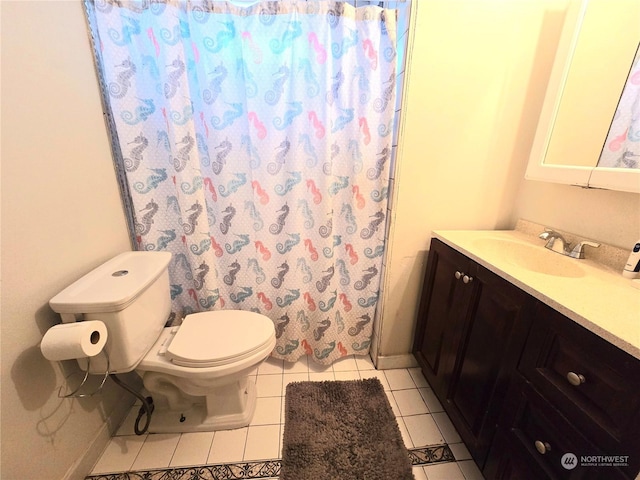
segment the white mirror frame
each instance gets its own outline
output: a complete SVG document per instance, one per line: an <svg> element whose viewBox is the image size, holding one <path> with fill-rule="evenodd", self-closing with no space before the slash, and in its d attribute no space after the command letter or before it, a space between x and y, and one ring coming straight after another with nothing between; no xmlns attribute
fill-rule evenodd
<svg viewBox="0 0 640 480"><path fill-rule="evenodd" d="M572 0L569 4L552 71L550 77L535 137L531 151L525 179L535 180L594 188L599 188L640 193L640 169L605 168L594 166L583 166L552 164L545 163L555 124L571 66L573 55L579 42L581 29L589 0ZM633 12L628 12L631 18L640 19L640 8L636 8L638 14L634 17ZM640 20L637 20L638 41L640 39ZM608 132L603 130L602 135L603 144ZM630 55L629 66L632 60ZM598 158L594 158L594 164Z"/></svg>

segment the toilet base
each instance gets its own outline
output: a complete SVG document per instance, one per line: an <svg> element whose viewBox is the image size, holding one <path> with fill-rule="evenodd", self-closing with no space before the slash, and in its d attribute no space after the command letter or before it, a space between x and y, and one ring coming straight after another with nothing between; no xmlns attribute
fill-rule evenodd
<svg viewBox="0 0 640 480"><path fill-rule="evenodd" d="M229 430L247 426L252 421L256 406L256 389L254 381L247 381L245 390L246 402L241 412L218 414L209 414L207 410L215 410L215 408L208 409L206 404L196 404L182 411L156 408L153 413L148 431L152 433L172 433ZM214 398L207 401L216 402Z"/></svg>

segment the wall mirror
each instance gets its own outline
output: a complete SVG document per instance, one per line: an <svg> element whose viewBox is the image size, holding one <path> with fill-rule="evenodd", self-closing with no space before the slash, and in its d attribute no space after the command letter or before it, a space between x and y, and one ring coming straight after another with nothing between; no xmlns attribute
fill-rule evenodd
<svg viewBox="0 0 640 480"><path fill-rule="evenodd" d="M527 179L640 193L640 168L633 167L639 164L632 161L612 163L619 166L603 166L606 162L598 164L606 142L614 140L615 131L610 129L626 84L640 80L632 74L637 70L640 39L640 2L636 0L570 0L533 145L526 174ZM618 132L619 156L625 156L625 149ZM640 117L640 97L634 110ZM633 153L626 152L627 160Z"/></svg>

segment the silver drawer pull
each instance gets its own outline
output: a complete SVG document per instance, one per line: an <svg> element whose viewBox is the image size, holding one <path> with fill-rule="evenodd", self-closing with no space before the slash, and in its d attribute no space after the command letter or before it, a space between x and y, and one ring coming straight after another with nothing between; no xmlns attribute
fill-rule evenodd
<svg viewBox="0 0 640 480"><path fill-rule="evenodd" d="M456 271L454 275L457 280L461 279L464 275L464 273L459 271Z"/></svg>
<svg viewBox="0 0 640 480"><path fill-rule="evenodd" d="M534 444L536 449L539 453L544 455L546 453L550 451L551 451L551 447L549 443L548 442L544 442L537 440Z"/></svg>
<svg viewBox="0 0 640 480"><path fill-rule="evenodd" d="M566 377L568 381L571 385L578 386L584 383L585 383L586 380L584 376L580 374L577 374L573 372L568 372L566 376Z"/></svg>
<svg viewBox="0 0 640 480"><path fill-rule="evenodd" d="M467 284L473 281L473 277L472 277L465 275L463 277L463 283Z"/></svg>

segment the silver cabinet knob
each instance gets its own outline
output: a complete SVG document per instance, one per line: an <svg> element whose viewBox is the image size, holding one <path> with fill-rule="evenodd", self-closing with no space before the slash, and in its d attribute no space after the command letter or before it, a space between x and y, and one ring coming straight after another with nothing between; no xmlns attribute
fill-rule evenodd
<svg viewBox="0 0 640 480"><path fill-rule="evenodd" d="M472 277L465 275L463 277L463 283L467 284L473 281L473 277Z"/></svg>
<svg viewBox="0 0 640 480"><path fill-rule="evenodd" d="M584 376L570 371L570 372L567 373L566 377L568 381L571 385L578 386L584 383L585 383L586 380Z"/></svg>
<svg viewBox="0 0 640 480"><path fill-rule="evenodd" d="M551 447L549 443L548 442L544 442L537 440L534 444L536 449L540 454L544 454L550 451L551 451Z"/></svg>
<svg viewBox="0 0 640 480"><path fill-rule="evenodd" d="M456 271L454 275L457 280L458 278L458 280L462 278L464 274L463 272L457 271Z"/></svg>

